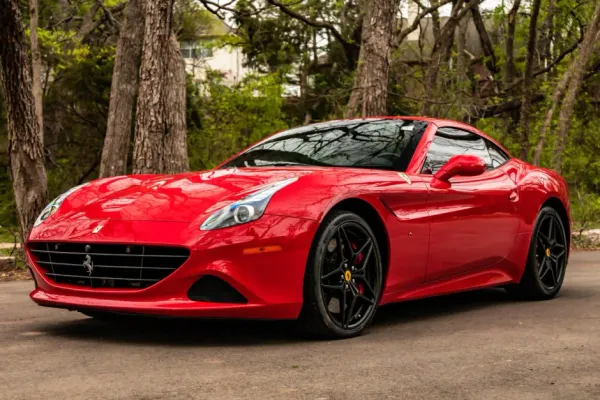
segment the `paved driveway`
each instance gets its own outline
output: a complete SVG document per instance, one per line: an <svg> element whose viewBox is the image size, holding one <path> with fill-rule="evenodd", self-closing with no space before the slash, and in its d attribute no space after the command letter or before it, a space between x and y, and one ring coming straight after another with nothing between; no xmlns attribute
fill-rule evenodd
<svg viewBox="0 0 600 400"><path fill-rule="evenodd" d="M573 255L561 297L547 302L512 302L502 290L488 290L384 307L367 333L361 337L343 341L304 341L286 323L206 322L160 321L156 322L109 324L93 320L73 312L38 307L27 298L32 282L0 283L0 399L85 399L108 398L135 399L367 399L404 398L435 399L600 399L600 252L578 252Z"/></svg>

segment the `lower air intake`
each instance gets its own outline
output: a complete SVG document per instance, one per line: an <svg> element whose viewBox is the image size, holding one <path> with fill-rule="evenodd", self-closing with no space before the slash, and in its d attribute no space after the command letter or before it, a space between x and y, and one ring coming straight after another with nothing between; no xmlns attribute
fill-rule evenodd
<svg viewBox="0 0 600 400"><path fill-rule="evenodd" d="M247 299L226 282L214 276L206 275L199 279L188 291L188 297L190 300L207 302L230 303L234 303L243 304L247 303Z"/></svg>

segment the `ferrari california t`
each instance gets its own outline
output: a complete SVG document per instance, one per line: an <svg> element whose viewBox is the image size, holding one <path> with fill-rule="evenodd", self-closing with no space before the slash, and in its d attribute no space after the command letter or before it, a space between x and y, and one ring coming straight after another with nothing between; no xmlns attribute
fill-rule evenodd
<svg viewBox="0 0 600 400"><path fill-rule="evenodd" d="M411 117L388 117L319 123L280 132L254 145L212 170L174 175L132 175L97 180L72 189L52 201L41 213L28 237L26 252L36 286L29 296L40 305L75 310L94 317L122 314L188 317L263 319L296 319L312 334L329 337L349 337L361 333L371 322L378 307L383 304L486 287L503 287L513 294L536 300L552 299L559 292L565 276L570 244L570 206L567 186L563 178L551 170L535 167L510 156L497 142L471 126L452 121Z"/></svg>

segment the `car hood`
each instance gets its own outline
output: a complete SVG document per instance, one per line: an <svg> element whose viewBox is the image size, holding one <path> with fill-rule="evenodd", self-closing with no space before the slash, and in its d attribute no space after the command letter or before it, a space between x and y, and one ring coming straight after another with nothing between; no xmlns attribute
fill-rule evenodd
<svg viewBox="0 0 600 400"><path fill-rule="evenodd" d="M52 218L56 221L67 219L88 219L145 221L149 220L157 221L192 222L202 214L212 212L259 189L264 185L290 178L311 174L315 170L258 168L244 169L227 169L171 175L137 175L95 181L70 195Z"/></svg>

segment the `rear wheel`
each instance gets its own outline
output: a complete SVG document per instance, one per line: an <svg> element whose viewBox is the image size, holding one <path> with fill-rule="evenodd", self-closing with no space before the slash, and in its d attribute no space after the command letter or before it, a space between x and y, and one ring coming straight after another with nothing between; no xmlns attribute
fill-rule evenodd
<svg viewBox="0 0 600 400"><path fill-rule="evenodd" d="M523 276L519 284L507 287L508 291L519 296L535 300L544 300L554 298L561 289L565 274L567 264L568 244L566 230L558 213L551 207L544 207L540 212L537 218L531 241L527 262Z"/></svg>
<svg viewBox="0 0 600 400"><path fill-rule="evenodd" d="M315 238L307 266L304 288L304 303L300 320L306 330L315 335L323 337L344 338L355 336L361 333L371 322L377 309L382 289L383 271L381 255L375 235L365 220L356 214L346 211L334 211L324 221Z"/></svg>

